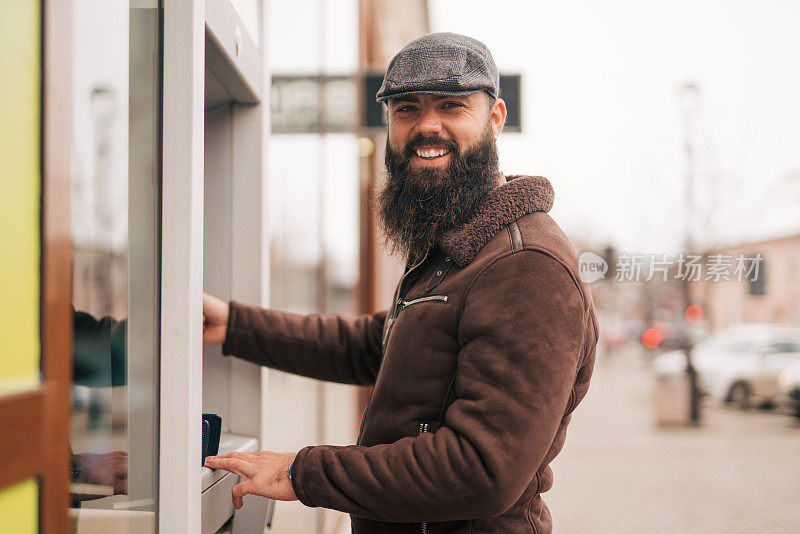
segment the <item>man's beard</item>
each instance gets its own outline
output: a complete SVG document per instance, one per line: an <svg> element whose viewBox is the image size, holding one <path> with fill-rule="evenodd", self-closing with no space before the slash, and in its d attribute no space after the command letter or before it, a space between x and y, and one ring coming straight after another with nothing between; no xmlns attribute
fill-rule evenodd
<svg viewBox="0 0 800 534"><path fill-rule="evenodd" d="M378 196L378 208L385 236L385 242L391 253L399 254L415 263L420 260L430 247L434 246L445 232L466 222L482 198L497 185L500 174L498 154L490 122L477 146L464 156L454 141L434 136L417 135L407 143L402 152L392 150L387 139L385 157L387 176L385 185ZM442 146L450 151L450 163L445 169L411 166L411 160L415 155L414 148L424 146Z"/></svg>

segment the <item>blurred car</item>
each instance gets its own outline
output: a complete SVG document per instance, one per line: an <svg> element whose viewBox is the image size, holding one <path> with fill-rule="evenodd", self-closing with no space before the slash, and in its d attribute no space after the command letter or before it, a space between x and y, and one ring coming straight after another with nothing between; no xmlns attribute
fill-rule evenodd
<svg viewBox="0 0 800 534"><path fill-rule="evenodd" d="M693 363L698 373L699 385L703 394L715 400L730 403L743 409L757 405L772 404L782 400L778 385L778 376L785 368L800 362L800 328L766 324L749 324L730 327L710 336L694 346L692 353ZM673 374L685 371L686 362L683 350L664 352L654 360L654 368L658 374Z"/></svg>
<svg viewBox="0 0 800 534"><path fill-rule="evenodd" d="M781 371L778 378L778 385L781 397L780 404L785 405L792 409L795 415L800 419L800 363L795 363Z"/></svg>

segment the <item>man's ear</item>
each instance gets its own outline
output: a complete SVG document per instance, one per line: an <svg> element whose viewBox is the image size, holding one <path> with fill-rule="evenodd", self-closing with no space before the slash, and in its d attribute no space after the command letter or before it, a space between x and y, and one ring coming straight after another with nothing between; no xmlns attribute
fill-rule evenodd
<svg viewBox="0 0 800 534"><path fill-rule="evenodd" d="M506 121L507 113L507 109L505 103L501 98L497 98L494 103L490 114L490 118L494 135L499 135L502 131Z"/></svg>

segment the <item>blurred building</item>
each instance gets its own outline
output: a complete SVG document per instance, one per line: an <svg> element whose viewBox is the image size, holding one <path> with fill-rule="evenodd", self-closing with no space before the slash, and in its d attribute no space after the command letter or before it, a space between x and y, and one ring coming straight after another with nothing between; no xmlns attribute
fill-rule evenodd
<svg viewBox="0 0 800 534"><path fill-rule="evenodd" d="M761 241L741 243L718 248L705 252L707 257L718 255L730 259L735 264L738 257L753 258L760 256L757 276L750 276L740 281L732 269L729 278L716 281L704 280L693 287L693 293L698 301L703 303L704 315L711 329L715 330L739 323L763 323L800 324L800 233Z"/></svg>

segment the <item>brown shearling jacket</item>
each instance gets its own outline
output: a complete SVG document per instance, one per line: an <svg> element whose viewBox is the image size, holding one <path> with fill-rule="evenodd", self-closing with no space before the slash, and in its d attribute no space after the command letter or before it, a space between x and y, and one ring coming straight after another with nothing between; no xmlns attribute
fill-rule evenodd
<svg viewBox="0 0 800 534"><path fill-rule="evenodd" d="M549 464L562 448L571 413L586 394L594 362L598 328L590 291L578 276L578 253L547 212L553 204L553 189L543 177L512 176L486 196L467 223L447 233L418 265L408 266L396 290L391 309L354 318L342 315L304 315L260 309L232 302L224 353L293 373L330 381L374 386L356 446L310 446L298 451L293 467L293 488L301 503L350 512L355 533L551 533L551 516L540 495L552 487L553 477Z"/></svg>

